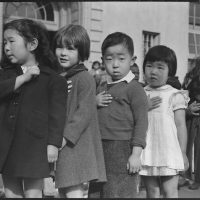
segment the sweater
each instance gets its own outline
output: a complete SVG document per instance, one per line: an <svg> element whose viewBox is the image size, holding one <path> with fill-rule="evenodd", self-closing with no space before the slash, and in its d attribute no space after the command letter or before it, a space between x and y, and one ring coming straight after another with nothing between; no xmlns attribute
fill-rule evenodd
<svg viewBox="0 0 200 200"><path fill-rule="evenodd" d="M103 91L107 91L113 98L111 103L107 107L103 107L98 109L98 115L101 135L102 139L111 140L131 140L132 146L141 146L144 148L146 144L145 140L146 138L146 133L148 125L148 109L147 98L143 88L137 81L133 80L129 83L124 81L114 84L110 84L104 83L98 87L98 93Z"/></svg>

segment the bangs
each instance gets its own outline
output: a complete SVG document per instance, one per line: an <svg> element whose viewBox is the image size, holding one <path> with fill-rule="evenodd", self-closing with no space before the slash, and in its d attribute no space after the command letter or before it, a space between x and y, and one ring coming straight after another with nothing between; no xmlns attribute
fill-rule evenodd
<svg viewBox="0 0 200 200"><path fill-rule="evenodd" d="M63 47L70 48L68 47L72 48L76 48L78 47L78 43L76 38L74 34L73 34L68 31L63 30L62 33L58 34L56 40L56 47Z"/></svg>
<svg viewBox="0 0 200 200"><path fill-rule="evenodd" d="M153 51L149 52L148 56L147 54L147 59L145 59L149 62L153 62L160 61L164 62L168 64L169 63L171 59L169 55L169 54L166 53L166 51L158 50L160 51Z"/></svg>

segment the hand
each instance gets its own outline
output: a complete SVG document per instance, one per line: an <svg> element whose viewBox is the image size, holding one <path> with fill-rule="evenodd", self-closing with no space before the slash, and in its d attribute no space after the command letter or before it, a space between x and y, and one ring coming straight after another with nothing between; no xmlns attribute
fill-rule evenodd
<svg viewBox="0 0 200 200"><path fill-rule="evenodd" d="M34 67L29 67L26 72L26 73L23 74L24 80L26 82L30 81L33 77L38 76L40 74L40 70L38 66L32 66Z"/></svg>
<svg viewBox="0 0 200 200"><path fill-rule="evenodd" d="M67 82L68 94L71 90L72 86L72 81L71 80L67 80Z"/></svg>
<svg viewBox="0 0 200 200"><path fill-rule="evenodd" d="M112 96L104 91L96 95L96 102L97 106L102 107L108 106L112 101Z"/></svg>
<svg viewBox="0 0 200 200"><path fill-rule="evenodd" d="M192 115L199 116L199 113L196 112L200 111L200 103L198 103L195 101L191 103L188 107L188 109Z"/></svg>
<svg viewBox="0 0 200 200"><path fill-rule="evenodd" d="M162 101L161 97L157 96L152 98L151 99L149 94L147 97L148 101L148 106L149 110L155 109L156 108L160 106L160 104Z"/></svg>
<svg viewBox="0 0 200 200"><path fill-rule="evenodd" d="M47 148L47 153L48 161L49 163L53 163L53 162L57 161L58 155L58 148L56 146L52 145L48 145Z"/></svg>
<svg viewBox="0 0 200 200"><path fill-rule="evenodd" d="M132 153L128 160L127 165L127 169L131 175L133 173L138 173L141 169L141 163L140 156L133 154Z"/></svg>
<svg viewBox="0 0 200 200"><path fill-rule="evenodd" d="M62 150L65 146L67 144L67 140L63 137L62 144L61 148L58 150Z"/></svg>
<svg viewBox="0 0 200 200"><path fill-rule="evenodd" d="M189 167L189 163L188 159L186 155L186 153L182 153L184 162L184 171L187 171Z"/></svg>

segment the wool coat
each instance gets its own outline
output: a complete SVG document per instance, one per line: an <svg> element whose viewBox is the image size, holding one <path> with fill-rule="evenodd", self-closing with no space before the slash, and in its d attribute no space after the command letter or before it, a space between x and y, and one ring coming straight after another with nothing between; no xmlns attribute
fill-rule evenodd
<svg viewBox="0 0 200 200"><path fill-rule="evenodd" d="M51 69L47 67L39 65L40 71L40 75L23 84L23 85L16 90L14 90L15 82L17 76L23 73L20 67L8 67L1 70L0 75L0 173L14 177L31 178L39 178L48 177L50 171L47 156L47 145L49 144L60 147L62 143L62 135L64 127L65 118L67 93L66 86L66 80L57 74Z"/></svg>
<svg viewBox="0 0 200 200"><path fill-rule="evenodd" d="M96 95L95 82L92 76L86 71L82 71L77 73L70 78L72 81L72 89L68 95L67 104L67 111L66 122L63 134L67 141L67 145L60 151L57 166L56 174L55 179L55 183L57 188L62 188L71 186L79 184L85 182L94 180L102 182L106 182L106 178L105 167L101 139L98 124L96 103L95 98Z"/></svg>

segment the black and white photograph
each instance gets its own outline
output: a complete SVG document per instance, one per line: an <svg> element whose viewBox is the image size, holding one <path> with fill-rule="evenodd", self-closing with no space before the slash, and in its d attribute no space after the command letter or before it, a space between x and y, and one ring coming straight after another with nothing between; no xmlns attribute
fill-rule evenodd
<svg viewBox="0 0 200 200"><path fill-rule="evenodd" d="M87 198L91 199L124 198L140 199L153 198L200 198L200 1L83 1L54 0L50 1L0 1L0 198Z"/></svg>

